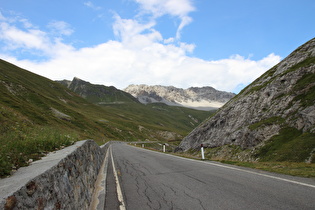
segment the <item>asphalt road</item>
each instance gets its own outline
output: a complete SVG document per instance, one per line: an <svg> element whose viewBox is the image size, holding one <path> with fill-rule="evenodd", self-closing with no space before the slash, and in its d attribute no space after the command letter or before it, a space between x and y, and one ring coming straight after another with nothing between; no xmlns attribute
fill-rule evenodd
<svg viewBox="0 0 315 210"><path fill-rule="evenodd" d="M315 209L315 180L275 174L249 169L221 164L213 162L191 160L134 147L123 144L112 144L111 149L114 164L120 185L124 206L127 210L164 209L185 209L189 210L208 209L240 209L245 210L256 209L275 209L280 210L301 209ZM110 196L110 189L117 186L113 183L112 186L107 188L106 196ZM118 204L116 207L110 209L119 209Z"/></svg>

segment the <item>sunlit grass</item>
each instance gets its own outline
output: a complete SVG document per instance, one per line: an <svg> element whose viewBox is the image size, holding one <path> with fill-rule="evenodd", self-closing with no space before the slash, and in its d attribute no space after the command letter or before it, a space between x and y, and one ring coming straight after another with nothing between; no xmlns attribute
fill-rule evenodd
<svg viewBox="0 0 315 210"><path fill-rule="evenodd" d="M74 133L63 132L57 129L50 127L42 127L38 126L34 127L24 127L18 126L10 132L0 136L0 141L1 145L0 150L0 176L2 177L10 175L11 171L27 165L31 162L38 159L46 154L51 151L57 150L70 145L78 140L78 135Z"/></svg>

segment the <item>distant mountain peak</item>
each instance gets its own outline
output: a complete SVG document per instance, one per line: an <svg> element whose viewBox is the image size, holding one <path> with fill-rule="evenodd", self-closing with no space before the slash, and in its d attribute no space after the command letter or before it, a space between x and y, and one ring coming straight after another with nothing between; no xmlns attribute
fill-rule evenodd
<svg viewBox="0 0 315 210"><path fill-rule="evenodd" d="M136 98L135 98L131 95L112 86L108 86L102 85L92 84L77 77L74 77L72 81L67 80L57 81L60 83L66 86L71 90L76 93L90 102L98 104L111 104L132 103L139 103Z"/></svg>
<svg viewBox="0 0 315 210"><path fill-rule="evenodd" d="M133 84L124 89L124 91L129 93L138 99L141 103L145 104L152 103L164 103L168 105L175 106L182 106L202 110L210 110L219 108L222 106L236 94L217 90L212 87L191 87L187 89L177 88L173 86L169 86L155 85L151 86L142 84L140 85L135 85Z"/></svg>

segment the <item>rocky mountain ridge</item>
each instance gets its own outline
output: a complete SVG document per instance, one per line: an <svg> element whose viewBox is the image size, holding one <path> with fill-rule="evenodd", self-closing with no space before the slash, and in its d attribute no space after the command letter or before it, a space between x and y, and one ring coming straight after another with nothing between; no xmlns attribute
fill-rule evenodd
<svg viewBox="0 0 315 210"><path fill-rule="evenodd" d="M102 85L92 84L89 82L83 80L76 77L74 77L72 81L66 80L57 81L65 86L82 97L93 103L100 104L111 104L132 103L139 103L136 98L135 98L131 95L112 86L106 86Z"/></svg>
<svg viewBox="0 0 315 210"><path fill-rule="evenodd" d="M177 150L182 151L199 148L202 143L207 147L212 148L217 148L226 145L233 145L238 147L242 150L248 149L252 152L249 158L257 159L257 153L262 154L262 150L265 149L265 156L268 152L268 148L277 143L280 150L280 145L287 147L288 154L296 149L300 145L304 154L299 157L299 161L306 160L315 161L315 52L315 39L312 39L293 52L286 58L268 71L243 90L223 107L213 116L194 129L190 134L183 139ZM285 138L279 142L282 137L290 132L294 133ZM279 153L277 154L272 154L277 160L281 160ZM292 155L292 158L297 158L298 155Z"/></svg>
<svg viewBox="0 0 315 210"><path fill-rule="evenodd" d="M224 105L228 101L235 96L235 94L223 91L219 91L211 87L191 87L187 89L178 88L171 86L166 86L156 85L152 86L146 85L129 85L124 91L129 93L138 99L141 103L145 104L152 103L164 103L168 105L175 106L182 106L202 110L209 110L216 109Z"/></svg>

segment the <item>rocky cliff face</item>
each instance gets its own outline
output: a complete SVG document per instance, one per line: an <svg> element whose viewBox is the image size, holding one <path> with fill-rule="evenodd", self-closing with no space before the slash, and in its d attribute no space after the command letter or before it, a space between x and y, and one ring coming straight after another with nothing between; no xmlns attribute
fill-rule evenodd
<svg viewBox="0 0 315 210"><path fill-rule="evenodd" d="M177 88L172 86L162 86L158 85L154 86L142 85L130 85L124 90L132 95L137 98L140 102L145 104L152 103L163 103L174 106L183 106L203 110L209 110L218 108L222 106L233 97L235 96L235 94L227 92L217 90L211 87L203 87L201 88L193 87L186 89Z"/></svg>
<svg viewBox="0 0 315 210"><path fill-rule="evenodd" d="M315 57L315 38L308 42L297 49L277 65L268 71L246 88L223 107L212 117L193 130L179 145L178 150L186 151L190 149L198 148L202 144L212 148L224 145L237 145L244 149L263 145L263 143L278 134L283 133L283 128L288 128L297 130L302 133L314 136L309 140L314 146L315 138ZM313 148L308 148L311 152Z"/></svg>

